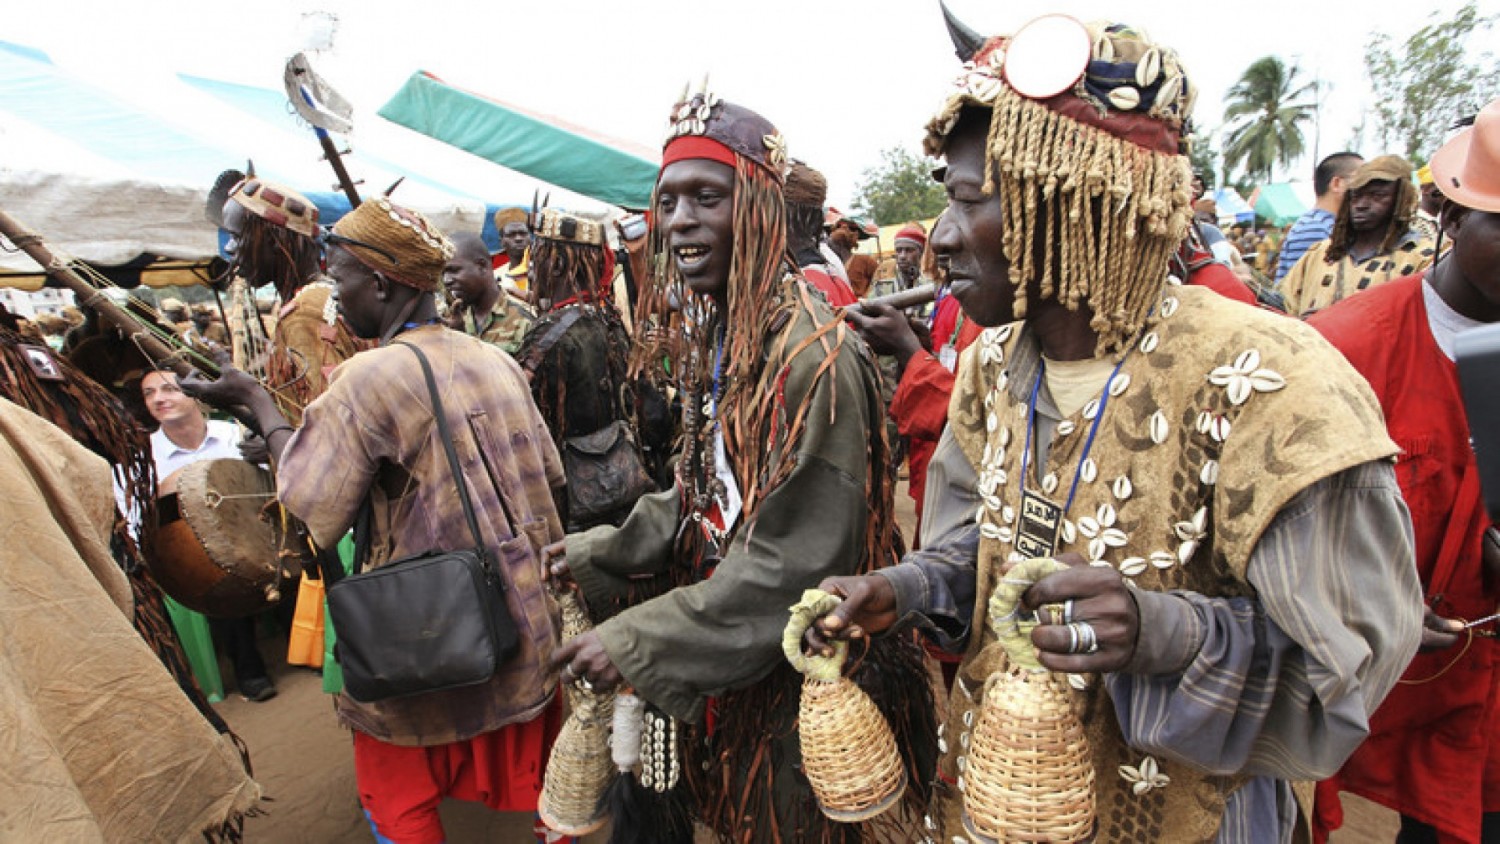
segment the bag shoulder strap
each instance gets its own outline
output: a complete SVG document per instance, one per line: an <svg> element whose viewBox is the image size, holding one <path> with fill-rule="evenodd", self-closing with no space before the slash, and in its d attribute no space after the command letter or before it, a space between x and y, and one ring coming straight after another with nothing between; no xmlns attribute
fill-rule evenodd
<svg viewBox="0 0 1500 844"><path fill-rule="evenodd" d="M416 346L405 341L394 344L407 347L415 354L421 366L433 405L433 411L439 433L459 495L465 517L475 542L475 550L487 571L490 567L487 553L457 456L450 427L439 394L432 369L426 355Z"/></svg>
<svg viewBox="0 0 1500 844"><path fill-rule="evenodd" d="M519 363L528 376L533 375L541 363L542 358L560 341L562 337L582 315L581 307L572 307L567 309L539 340L536 344L529 348L523 358Z"/></svg>

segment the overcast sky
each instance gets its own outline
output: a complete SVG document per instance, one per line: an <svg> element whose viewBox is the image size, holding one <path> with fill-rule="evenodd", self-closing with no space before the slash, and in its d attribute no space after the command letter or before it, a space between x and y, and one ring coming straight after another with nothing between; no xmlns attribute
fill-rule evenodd
<svg viewBox="0 0 1500 844"><path fill-rule="evenodd" d="M298 24L304 11L330 11L340 20L334 50L319 61L319 71L357 107L355 143L377 118L375 112L414 70L427 70L456 85L573 121L654 149L659 147L668 110L686 82L709 74L711 90L767 115L786 135L792 152L829 177L831 205L847 206L863 171L878 163L880 150L899 144L918 152L921 127L940 102L958 67L935 0L835 2L780 0L733 4L707 0L550 0L530 3L474 0L235 0L52 0L10 13L0 38L42 49L67 70L150 103L169 72L180 72L279 89L283 62L298 46ZM1200 90L1196 118L1201 127L1219 128L1223 95L1249 63L1266 54L1280 55L1330 83L1318 129L1317 148L1323 155L1348 145L1361 113L1372 104L1361 55L1371 32L1384 31L1403 39L1433 15L1451 15L1461 2L1260 0L1254 4L1068 1L1048 4L949 0L958 15L982 33L1009 31L1046 10L1129 22L1178 50ZM1288 175L1306 180L1313 164L1304 160ZM1363 152L1378 153L1378 139L1367 131ZM1482 0L1481 13L1500 11L1500 0ZM495 202L530 200L525 197L488 197ZM470 158L477 172L494 166Z"/></svg>

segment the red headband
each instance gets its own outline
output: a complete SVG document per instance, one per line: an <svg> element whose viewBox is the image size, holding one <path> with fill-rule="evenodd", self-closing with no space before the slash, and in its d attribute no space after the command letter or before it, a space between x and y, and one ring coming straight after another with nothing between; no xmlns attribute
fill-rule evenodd
<svg viewBox="0 0 1500 844"><path fill-rule="evenodd" d="M693 135L682 135L669 142L663 152L662 169L678 161L692 159L704 159L724 164L732 168L736 167L736 153L726 145L709 137Z"/></svg>

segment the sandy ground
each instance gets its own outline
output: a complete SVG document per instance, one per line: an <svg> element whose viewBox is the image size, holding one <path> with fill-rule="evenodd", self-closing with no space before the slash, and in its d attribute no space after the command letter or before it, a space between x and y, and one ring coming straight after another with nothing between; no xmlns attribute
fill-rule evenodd
<svg viewBox="0 0 1500 844"><path fill-rule="evenodd" d="M250 749L256 777L268 798L261 815L247 819L244 837L251 842L305 842L312 844L372 841L372 835L359 807L354 779L350 736L335 721L330 698L322 692L319 673L285 665L285 638L280 636L260 642L279 690L278 697L263 703L247 703L231 690L217 708ZM499 842L520 844L536 840L531 833L532 818L518 813L500 814L475 804L448 801L440 808L450 843ZM1335 844L1393 841L1398 826L1395 813L1355 797L1345 796L1346 827L1332 837ZM909 534L915 515L903 481L898 491L898 515ZM602 833L583 839L589 844L605 840Z"/></svg>

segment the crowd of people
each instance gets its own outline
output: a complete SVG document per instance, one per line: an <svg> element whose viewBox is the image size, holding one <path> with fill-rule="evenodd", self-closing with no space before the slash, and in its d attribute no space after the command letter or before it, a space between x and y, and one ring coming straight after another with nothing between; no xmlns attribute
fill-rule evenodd
<svg viewBox="0 0 1500 844"><path fill-rule="evenodd" d="M306 578L335 589L469 552L496 615L477 620L498 656L479 678L433 680L446 666L403 666L395 628L328 629L355 658L334 710L351 735L358 802L377 841L443 842L438 803L450 797L535 816L539 842L572 835L538 810L570 708L562 691L641 703L636 723L602 735L641 787L598 794L615 842L1060 840L1272 842L1323 840L1342 823L1340 792L1356 793L1401 813L1400 842L1500 841L1499 537L1485 508L1471 435L1459 388L1454 336L1500 319L1500 100L1467 117L1419 171L1401 156L1335 153L1315 165L1316 205L1285 232L1218 228L1184 154L1196 84L1174 51L1132 27L1057 19L988 38L947 17L963 66L924 131L948 205L934 223L902 223L887 263L859 251L874 227L827 207L827 182L764 115L702 89L674 104L651 207L613 222L546 206L499 211L495 252L476 232L446 232L387 196L372 196L327 228L304 195L251 173L227 172L210 195L208 217L228 234L227 304L201 310L173 300L101 314L90 301L71 332L0 313L0 454L12 476L5 525L7 575L0 616L5 672L23 718L0 728L44 779L0 774L0 826L28 839L239 838L260 791L191 669L161 593L178 573L153 531L187 506L186 471L202 461L249 461L270 479L261 518L278 526L264 599L286 626ZM798 724L802 677L782 647L790 608L814 588L835 597L792 647L823 657L853 647L848 675L890 727L906 787L872 819L830 812L807 774ZM1087 773L1082 834L1046 826L1047 780L1006 791L998 821L975 808L997 789L979 745L1023 678L1042 676L1081 737L1044 754ZM210 623L241 696L260 703L275 695L249 611ZM364 658L373 652L414 677L401 693L367 694ZM58 630L61 582L111 623ZM1087 42L1091 54L1060 73L1048 38ZM919 518L903 530L894 503L903 471ZM87 692L108 698L88 720L57 713ZM475 619L436 618L420 634L442 642ZM165 729L137 733L144 707L171 705ZM167 337L176 354L153 360L140 334ZM270 286L277 304L260 314L252 291ZM560 606L577 604L588 624L566 626Z"/></svg>

